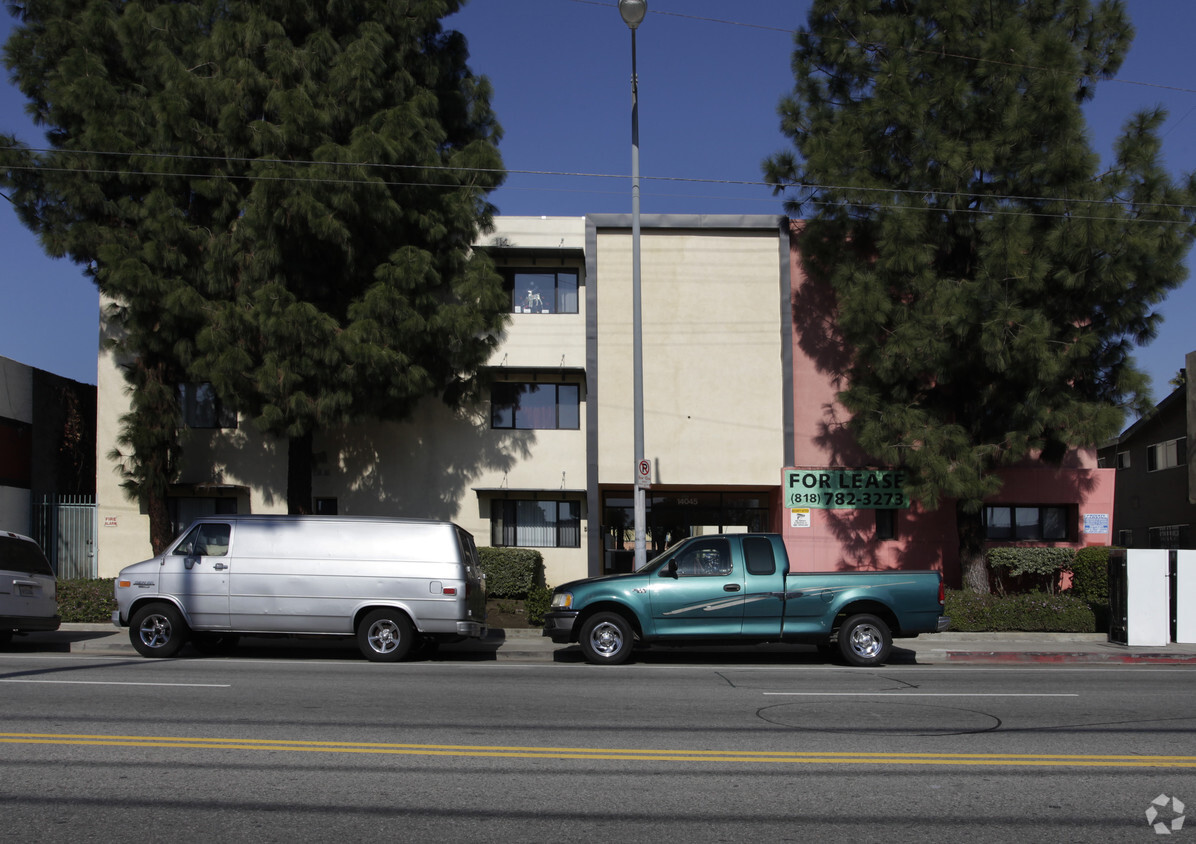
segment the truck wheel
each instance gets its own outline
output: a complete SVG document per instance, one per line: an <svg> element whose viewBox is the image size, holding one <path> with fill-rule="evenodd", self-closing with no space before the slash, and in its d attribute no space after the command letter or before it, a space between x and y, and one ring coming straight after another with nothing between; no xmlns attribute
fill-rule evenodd
<svg viewBox="0 0 1196 844"><path fill-rule="evenodd" d="M189 630L178 609L167 603L152 603L143 606L134 613L130 620L129 634L132 645L142 656L166 658L175 656L186 642L189 634Z"/></svg>
<svg viewBox="0 0 1196 844"><path fill-rule="evenodd" d="M892 642L892 637L889 628L881 619L869 614L861 614L846 618L838 632L838 641L839 653L848 664L861 667L881 666L888 657Z"/></svg>
<svg viewBox="0 0 1196 844"><path fill-rule="evenodd" d="M357 630L357 637L359 648L367 660L379 662L398 662L405 658L413 646L415 637L412 624L405 614L399 610L383 608L371 612L364 617Z"/></svg>
<svg viewBox="0 0 1196 844"><path fill-rule="evenodd" d="M622 615L612 612L601 612L587 620L580 631L579 643L584 657L591 665L615 665L625 663L631 656L634 634L630 624Z"/></svg>

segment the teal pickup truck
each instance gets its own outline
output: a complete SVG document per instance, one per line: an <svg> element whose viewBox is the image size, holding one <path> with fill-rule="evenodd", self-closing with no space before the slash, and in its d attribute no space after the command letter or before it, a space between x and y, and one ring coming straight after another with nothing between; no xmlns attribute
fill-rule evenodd
<svg viewBox="0 0 1196 844"><path fill-rule="evenodd" d="M543 634L557 644L578 643L588 663L612 665L627 662L637 644L750 644L768 642L806 643L834 649L851 665L868 667L885 663L894 638L947 630L949 620L942 615L944 596L941 573L932 571L842 572L791 573L783 540L778 534L732 534L690 538L669 549L637 572L579 580L555 588Z"/></svg>

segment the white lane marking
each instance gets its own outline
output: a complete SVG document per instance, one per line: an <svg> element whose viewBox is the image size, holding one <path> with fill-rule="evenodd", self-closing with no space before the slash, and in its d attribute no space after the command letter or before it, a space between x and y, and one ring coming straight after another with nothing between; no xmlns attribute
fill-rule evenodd
<svg viewBox="0 0 1196 844"><path fill-rule="evenodd" d="M231 684L166 683L156 682L88 681L62 680L27 679L21 678L0 678L0 683L45 684L101 685L106 686L139 686L162 687L213 688L230 688Z"/></svg>
<svg viewBox="0 0 1196 844"><path fill-rule="evenodd" d="M818 697L831 696L874 697L878 696L897 697L909 697L913 696L934 697L1080 697L1075 693L933 693L911 692L762 692L767 696L797 696Z"/></svg>

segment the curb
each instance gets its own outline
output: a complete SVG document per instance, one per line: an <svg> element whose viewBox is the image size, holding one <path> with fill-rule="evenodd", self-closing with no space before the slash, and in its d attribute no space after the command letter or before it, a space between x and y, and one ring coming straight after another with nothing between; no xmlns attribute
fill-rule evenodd
<svg viewBox="0 0 1196 844"><path fill-rule="evenodd" d="M1153 664L1196 665L1196 654L1174 654L1151 652L1112 654L1085 652L988 651L947 651L942 654L947 661L977 663L1022 663Z"/></svg>

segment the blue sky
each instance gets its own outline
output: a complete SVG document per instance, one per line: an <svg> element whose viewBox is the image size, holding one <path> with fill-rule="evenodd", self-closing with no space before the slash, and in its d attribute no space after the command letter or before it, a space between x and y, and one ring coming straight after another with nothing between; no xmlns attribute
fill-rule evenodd
<svg viewBox="0 0 1196 844"><path fill-rule="evenodd" d="M808 0L649 0L649 12L637 35L640 106L642 206L643 213L783 214L782 202L761 185L761 160L788 144L777 128L776 104L791 87L791 31L805 22ZM505 132L501 149L510 177L492 199L502 215L579 215L630 210L630 36L613 0L473 0L445 23L468 37L473 71L489 76L494 88L493 104ZM98 330L98 298L94 287L70 261L48 259L5 201L0 199L0 355L94 385ZM1176 174L1196 168L1196 85L1189 43L1196 26L1196 3L1189 0L1128 0L1137 36L1117 79L1101 83L1088 112L1093 148L1107 160L1122 124L1136 110L1162 104L1171 114L1163 130L1166 164ZM1196 350L1196 282L1188 281L1159 307L1166 319L1158 338L1135 355L1153 380L1155 400L1164 397L1187 352ZM5 77L0 85L0 129L40 147L44 138L24 114L24 99ZM14 21L0 9L0 42L6 40Z"/></svg>

